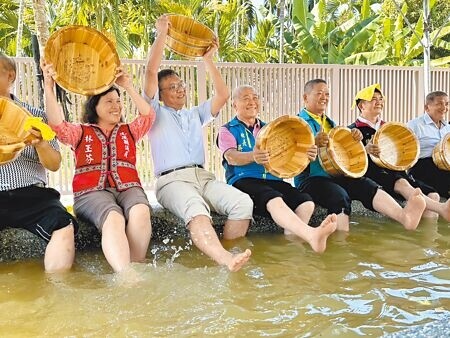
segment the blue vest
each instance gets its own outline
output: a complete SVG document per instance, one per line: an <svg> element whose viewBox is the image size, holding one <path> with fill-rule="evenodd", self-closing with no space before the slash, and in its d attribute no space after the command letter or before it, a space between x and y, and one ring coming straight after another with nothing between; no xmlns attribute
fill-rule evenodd
<svg viewBox="0 0 450 338"><path fill-rule="evenodd" d="M294 178L294 184L298 189L301 185L308 177L313 176L319 176L330 177L330 175L323 169L321 165L318 156L315 161L311 162L307 168L301 173ZM311 128L315 137L320 130L320 125L308 114L304 108L298 113L299 117L307 122ZM332 127L335 127L336 125L327 115L325 119L329 122Z"/></svg>
<svg viewBox="0 0 450 338"><path fill-rule="evenodd" d="M266 171L263 165L253 162L246 165L238 166L230 165L226 160L224 156L222 162L225 169L225 175L227 183L231 185L241 178L256 178L270 180L282 180L282 179L271 174ZM241 152L248 152L252 151L255 145L255 139L252 132L240 121L236 117L224 125L236 139L237 145L237 150ZM266 124L259 120L261 127L262 127Z"/></svg>

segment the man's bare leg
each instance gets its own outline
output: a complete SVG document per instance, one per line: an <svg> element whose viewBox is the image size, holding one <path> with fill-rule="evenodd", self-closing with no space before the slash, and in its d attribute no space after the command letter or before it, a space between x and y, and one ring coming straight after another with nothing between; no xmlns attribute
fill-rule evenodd
<svg viewBox="0 0 450 338"><path fill-rule="evenodd" d="M275 223L284 229L285 229L298 236L308 242L314 251L321 253L326 249L326 241L329 235L336 230L336 216L331 217L331 215L326 218L319 227L315 228L311 227L301 220L284 202L281 197L277 197L270 200L267 204L267 209Z"/></svg>
<svg viewBox="0 0 450 338"><path fill-rule="evenodd" d="M223 238L226 240L231 240L245 236L248 230L250 224L250 220L249 219L245 220L231 220L229 219L225 222L223 234Z"/></svg>
<svg viewBox="0 0 450 338"><path fill-rule="evenodd" d="M50 240L46 248L45 252L44 261L45 271L49 273L63 272L69 270L73 263L75 255L74 230L72 223L69 224L69 225L63 228L57 230L53 232Z"/></svg>
<svg viewBox="0 0 450 338"><path fill-rule="evenodd" d="M440 202L440 197L438 193L431 193L427 195L422 194L426 203L426 209L423 214L423 217L430 218L437 218L439 214L444 220L450 221L450 199L443 203ZM410 185L408 181L404 179L400 179L396 181L394 188L395 191L400 194L407 200L415 194L416 189Z"/></svg>
<svg viewBox="0 0 450 338"><path fill-rule="evenodd" d="M227 266L228 269L233 272L238 271L249 259L251 255L251 251L247 248L243 253L235 254L235 255L224 249L210 221L209 217L202 215L194 217L189 223L188 225L193 243L195 244L197 248L218 263L218 264Z"/></svg>
<svg viewBox="0 0 450 338"><path fill-rule="evenodd" d="M389 194L379 188L373 199L373 208L377 211L397 221L403 225L406 230L414 230L417 228L426 205L425 201L421 194L420 189L416 189L413 195L408 200L406 205L403 209Z"/></svg>

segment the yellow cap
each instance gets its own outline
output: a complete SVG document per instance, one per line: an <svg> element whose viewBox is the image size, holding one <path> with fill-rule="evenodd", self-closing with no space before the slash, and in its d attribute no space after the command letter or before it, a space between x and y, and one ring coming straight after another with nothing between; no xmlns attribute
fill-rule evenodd
<svg viewBox="0 0 450 338"><path fill-rule="evenodd" d="M352 108L353 110L356 106L358 100L361 99L367 101L371 101L373 97L376 88L380 92L383 97L384 97L383 93L381 92L381 88L380 84L377 83L370 86L364 88L357 93L353 101Z"/></svg>

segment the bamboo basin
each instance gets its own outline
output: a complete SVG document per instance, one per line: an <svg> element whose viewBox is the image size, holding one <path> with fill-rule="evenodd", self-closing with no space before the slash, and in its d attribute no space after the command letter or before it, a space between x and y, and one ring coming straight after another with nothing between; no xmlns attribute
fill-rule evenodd
<svg viewBox="0 0 450 338"><path fill-rule="evenodd" d="M450 171L450 133L447 133L445 137L434 147L432 154L433 161L438 168L442 170Z"/></svg>
<svg viewBox="0 0 450 338"><path fill-rule="evenodd" d="M26 144L22 142L17 143L5 145L0 145L0 165L5 164L14 160L20 155L21 151L25 148Z"/></svg>
<svg viewBox="0 0 450 338"><path fill-rule="evenodd" d="M388 169L398 171L402 171L410 169L418 160L420 152L420 147L417 139L412 130L402 123L393 122L384 123L375 133L372 142L380 147L380 155L377 157L370 155L373 162L379 166Z"/></svg>
<svg viewBox="0 0 450 338"><path fill-rule="evenodd" d="M31 134L23 129L24 126L25 122L31 115L28 111L13 101L5 97L0 97L0 165L14 160L18 156L25 146L24 140Z"/></svg>
<svg viewBox="0 0 450 338"><path fill-rule="evenodd" d="M364 145L359 141L354 140L350 129L345 127L334 127L329 134L329 142L327 146L319 148L318 157L322 166L327 173L333 176L345 176L355 178L361 177L366 173L368 166L367 154Z"/></svg>
<svg viewBox="0 0 450 338"><path fill-rule="evenodd" d="M266 170L277 177L284 178L291 178L302 172L309 164L309 160L307 155L307 151L314 143L314 137L310 127L305 121L293 116L284 115L274 120L263 127L258 134L256 140L256 145L261 149L269 151L270 158L269 162L265 165Z"/></svg>
<svg viewBox="0 0 450 338"><path fill-rule="evenodd" d="M186 16L178 15L169 15L168 17L170 24L166 41L166 45L174 52L180 55L190 59L201 57L204 55L213 42L215 38L214 32L210 28L195 20Z"/></svg>
<svg viewBox="0 0 450 338"><path fill-rule="evenodd" d="M117 67L121 64L114 43L100 32L92 28L85 26L72 25L62 28L51 35L45 47L45 58L47 62L53 63L56 74L55 81L62 87L69 91L84 95L95 95L103 92L113 85L115 81Z"/></svg>

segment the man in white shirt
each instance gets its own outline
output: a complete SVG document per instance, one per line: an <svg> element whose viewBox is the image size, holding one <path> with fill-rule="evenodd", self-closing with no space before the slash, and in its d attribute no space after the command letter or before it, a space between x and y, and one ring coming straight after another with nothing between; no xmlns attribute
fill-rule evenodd
<svg viewBox="0 0 450 338"><path fill-rule="evenodd" d="M234 254L224 249L211 223L210 211L213 210L227 216L223 234L224 239L234 239L246 235L253 210L253 203L249 196L235 188L217 180L213 174L203 168L204 160L203 132L202 127L210 122L217 116L229 97L229 91L219 72L213 62L213 55L218 47L216 41L202 58L214 86L214 95L207 101L189 109L184 108L186 101L186 86L175 71L166 68L158 72L164 50L164 46L169 27L168 17L163 15L156 21L157 36L151 48L146 68L144 90L146 99L150 102L156 113L156 118L149 135L156 178L156 196L160 204L184 220L194 243L200 250L218 263L225 266L231 271L238 271L248 260L252 252L248 248L242 253Z"/></svg>
<svg viewBox="0 0 450 338"><path fill-rule="evenodd" d="M433 163L432 154L434 148L450 131L450 124L446 121L448 118L447 114L449 110L449 97L447 93L440 91L436 91L428 94L426 98L425 109L424 114L408 122L408 126L412 129L418 138L420 145L420 151L419 160L413 168L409 172L416 178L426 183L436 189L440 196L447 199L450 197L449 193L450 189L450 171L440 169Z"/></svg>

